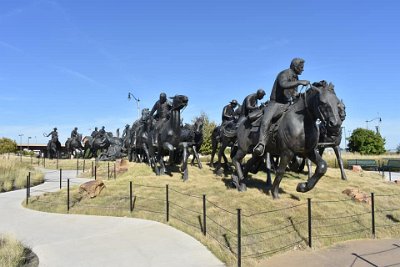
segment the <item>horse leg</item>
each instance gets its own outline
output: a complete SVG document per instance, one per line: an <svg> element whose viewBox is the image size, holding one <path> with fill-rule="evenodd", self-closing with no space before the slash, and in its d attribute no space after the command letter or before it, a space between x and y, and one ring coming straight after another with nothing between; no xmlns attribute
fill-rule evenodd
<svg viewBox="0 0 400 267"><path fill-rule="evenodd" d="M244 157L245 157L246 153L246 152L240 149L239 148L235 156L233 157L232 162L236 169L236 175L234 174L232 174L232 182L236 187L239 191L244 191L246 190L246 186L244 182L241 181L245 179L242 170L241 162Z"/></svg>
<svg viewBox="0 0 400 267"><path fill-rule="evenodd" d="M290 161L293 158L294 154L288 151L286 153L280 156L279 165L276 171L276 175L272 186L271 191L273 199L278 199L279 197L279 186L283 177L287 166Z"/></svg>
<svg viewBox="0 0 400 267"><path fill-rule="evenodd" d="M183 160L181 168L182 173L183 171L183 175L182 177L183 181L187 181L188 177L188 172L187 163L189 155L188 150L187 144L183 144Z"/></svg>
<svg viewBox="0 0 400 267"><path fill-rule="evenodd" d="M198 153L195 145L192 146L193 152L193 156L192 163L193 163L195 159L197 159L195 160L199 163L198 164L199 169L202 169L202 164L200 160L199 155Z"/></svg>
<svg viewBox="0 0 400 267"><path fill-rule="evenodd" d="M227 145L228 144L221 143L220 150L219 148L218 156L215 168L215 171L218 175L222 175L221 166L221 158L223 154L225 158L224 152Z"/></svg>
<svg viewBox="0 0 400 267"><path fill-rule="evenodd" d="M214 156L215 156L218 145L218 141L217 141L215 136L213 134L211 137L211 141L212 149L210 162L209 166L212 167L214 166Z"/></svg>
<svg viewBox="0 0 400 267"><path fill-rule="evenodd" d="M327 165L320 155L317 150L313 150L308 154L308 158L315 164L316 164L316 168L315 172L312 176L312 177L307 180L307 182L303 183L299 183L296 190L299 192L307 192L312 189L314 188L314 187L322 176L326 173L327 169Z"/></svg>
<svg viewBox="0 0 400 267"><path fill-rule="evenodd" d="M144 144L143 142L142 147L142 148L147 158L147 164L150 165L151 165L149 151L145 142Z"/></svg>
<svg viewBox="0 0 400 267"><path fill-rule="evenodd" d="M339 146L335 146L333 147L337 160L338 160L338 164L341 171L341 179L343 180L347 180L347 177L345 171L344 172L343 161L341 155L340 149Z"/></svg>
<svg viewBox="0 0 400 267"><path fill-rule="evenodd" d="M271 170L271 160L270 153L268 152L266 153L265 154L266 171L267 179L266 177L266 182L267 190L268 190L272 187Z"/></svg>
<svg viewBox="0 0 400 267"><path fill-rule="evenodd" d="M308 179L310 179L312 175L312 166L311 162L307 157L305 160L307 165L308 173Z"/></svg>

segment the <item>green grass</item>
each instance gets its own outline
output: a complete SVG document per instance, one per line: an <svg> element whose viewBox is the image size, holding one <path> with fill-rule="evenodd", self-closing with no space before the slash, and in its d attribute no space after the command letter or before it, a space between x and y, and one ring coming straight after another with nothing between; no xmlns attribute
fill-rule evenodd
<svg viewBox="0 0 400 267"><path fill-rule="evenodd" d="M0 235L0 266L9 267L13 267L26 266L27 262L32 264L28 266L38 266L37 261L31 260L31 251L23 246L21 243L14 238L8 235Z"/></svg>
<svg viewBox="0 0 400 267"><path fill-rule="evenodd" d="M166 223L193 236L209 248L214 254L228 265L236 265L237 239L237 209L240 208L242 213L242 253L244 266L253 266L260 260L280 252L293 249L306 249L308 236L307 225L307 198L312 198L313 232L313 247L318 248L329 246L341 241L371 237L371 220L370 205L366 203L356 203L341 192L346 189L355 188L369 195L375 192L376 232L377 238L400 237L400 208L399 210L400 197L399 186L393 183L385 182L380 175L366 172L358 173L346 170L348 181L341 181L339 169L329 168L327 174L323 177L312 191L302 194L295 191L297 183L307 180L306 174L286 173L281 183L281 199L273 200L265 190L265 173L258 173L249 180L247 191L241 193L229 187L230 181L229 175L221 177L215 175L206 164L201 171L196 167L189 167L189 180L183 183L178 172L163 176L156 176L149 167L143 164L129 163L127 172L117 175L117 179L108 179L107 163L103 163L98 166L97 177L105 182L106 187L98 197L90 199L80 195L78 187L71 187L71 213L97 215L122 216L142 218ZM64 213L68 211L65 202L68 193L64 189L55 193L48 193L39 197L31 197L29 208L45 211ZM205 193L207 201L207 236L202 235L202 197ZM133 189L135 197L134 212L129 211L129 181L133 181ZM170 220L166 222L166 187L167 183L169 188ZM82 175L91 176L91 170Z"/></svg>
<svg viewBox="0 0 400 267"><path fill-rule="evenodd" d="M4 192L19 189L26 187L27 179L29 172L31 173L31 185L33 186L44 182L44 176L41 172L36 170L26 162L20 162L20 160L14 157L9 158L4 158L0 160L0 192Z"/></svg>

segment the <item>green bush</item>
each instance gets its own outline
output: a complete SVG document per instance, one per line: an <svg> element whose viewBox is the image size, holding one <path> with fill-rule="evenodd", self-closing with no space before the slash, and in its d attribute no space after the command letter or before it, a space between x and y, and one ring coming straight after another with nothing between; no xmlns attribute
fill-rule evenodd
<svg viewBox="0 0 400 267"><path fill-rule="evenodd" d="M360 128L356 128L353 132L350 137L348 147L350 152L358 152L361 154L365 154L369 155L370 154L377 155L385 153L385 149L384 147L385 143L385 139L381 136L379 132L375 132L371 130Z"/></svg>
<svg viewBox="0 0 400 267"><path fill-rule="evenodd" d="M17 151L17 146L16 142L8 138L2 137L4 138L0 138L0 154L5 153L13 153Z"/></svg>

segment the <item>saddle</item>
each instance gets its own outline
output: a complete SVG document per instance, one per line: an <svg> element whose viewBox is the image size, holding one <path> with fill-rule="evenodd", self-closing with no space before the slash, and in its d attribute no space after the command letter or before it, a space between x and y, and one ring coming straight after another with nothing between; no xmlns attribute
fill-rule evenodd
<svg viewBox="0 0 400 267"><path fill-rule="evenodd" d="M237 132L238 124L233 121L229 121L223 124L222 123L220 130L222 134L229 138L235 137L237 136Z"/></svg>

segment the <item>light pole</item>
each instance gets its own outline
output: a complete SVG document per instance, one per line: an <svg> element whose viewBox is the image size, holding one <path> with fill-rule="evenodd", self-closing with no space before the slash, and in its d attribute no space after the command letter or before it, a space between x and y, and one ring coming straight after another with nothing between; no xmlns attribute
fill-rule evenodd
<svg viewBox="0 0 400 267"><path fill-rule="evenodd" d="M20 159L22 163L22 136L25 134L19 134L20 140Z"/></svg>
<svg viewBox="0 0 400 267"><path fill-rule="evenodd" d="M28 139L28 143L27 148L29 151L29 141L32 137L29 136Z"/></svg>
<svg viewBox="0 0 400 267"><path fill-rule="evenodd" d="M139 105L140 99L135 97L132 93L128 92L128 100L131 100L131 96L136 102L138 115L138 119L140 116L140 109Z"/></svg>
<svg viewBox="0 0 400 267"><path fill-rule="evenodd" d="M368 123L376 120L379 120L379 123L383 122L382 121L381 117L376 117L370 120L366 120L365 123L366 121L366 128L368 131Z"/></svg>

